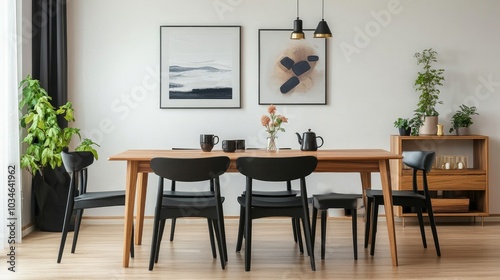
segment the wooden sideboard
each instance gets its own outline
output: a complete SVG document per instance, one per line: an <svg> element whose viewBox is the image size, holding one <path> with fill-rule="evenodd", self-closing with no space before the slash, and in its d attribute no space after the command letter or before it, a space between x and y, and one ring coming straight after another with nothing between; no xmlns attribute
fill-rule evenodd
<svg viewBox="0 0 500 280"><path fill-rule="evenodd" d="M435 150L437 157L452 156L458 157L462 156L467 160L460 165L461 169L458 168L458 164L452 164L447 170L443 160L438 162L428 174L428 183L433 196L433 208L436 216L474 217L480 217L484 223L484 217L489 215L488 153L489 137L481 135L455 136L450 135L442 136L408 136L390 135L391 152L401 155L403 151L418 150ZM412 170L404 167L402 160L390 160L392 189L407 190L412 190ZM398 207L394 213L399 217L416 216L410 209Z"/></svg>

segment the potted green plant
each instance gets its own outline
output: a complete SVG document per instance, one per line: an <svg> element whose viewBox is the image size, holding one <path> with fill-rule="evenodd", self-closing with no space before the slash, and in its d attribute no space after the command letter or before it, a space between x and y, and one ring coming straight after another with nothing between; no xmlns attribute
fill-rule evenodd
<svg viewBox="0 0 500 280"><path fill-rule="evenodd" d="M418 115L414 115L414 117L410 120L411 134L413 136L418 136L419 134L420 127L423 125L423 118Z"/></svg>
<svg viewBox="0 0 500 280"><path fill-rule="evenodd" d="M415 121L414 125L419 129L418 133L420 134L435 135L437 131L438 115L439 115L435 108L437 104L444 104L439 99L440 90L439 90L438 86L442 86L442 83L445 79L443 75L445 69L434 69L431 64L437 62L437 52L431 48L423 50L421 53L415 53L415 57L418 65L423 65L423 69L418 74L414 84L416 91L420 92L419 100L414 116L422 121Z"/></svg>
<svg viewBox="0 0 500 280"><path fill-rule="evenodd" d="M398 118L394 123L394 127L398 128L400 136L409 136L411 133L411 120L406 118Z"/></svg>
<svg viewBox="0 0 500 280"><path fill-rule="evenodd" d="M460 109L456 111L454 115L452 116L451 121L452 126L449 131L451 133L455 130L457 135L468 135L469 133L469 127L473 124L472 119L472 115L480 115L476 112L477 110L475 106L473 106L469 107L463 104L459 106Z"/></svg>
<svg viewBox="0 0 500 280"><path fill-rule="evenodd" d="M69 186L69 177L62 165L61 151L68 148L71 140L74 135L80 136L79 129L72 127L61 128L57 121L58 116L63 116L67 122L74 122L74 111L70 101L56 109L50 102L51 98L41 86L39 81L28 75L20 84L22 91L22 97L18 106L25 112L20 119L20 126L26 129L26 135L22 141L27 145L25 152L21 155L20 166L30 172L32 176L32 188L36 199L35 212L35 223L41 230L52 231L60 231L62 227ZM98 145L89 139L84 139L75 150L92 152L97 160L98 154L92 145Z"/></svg>

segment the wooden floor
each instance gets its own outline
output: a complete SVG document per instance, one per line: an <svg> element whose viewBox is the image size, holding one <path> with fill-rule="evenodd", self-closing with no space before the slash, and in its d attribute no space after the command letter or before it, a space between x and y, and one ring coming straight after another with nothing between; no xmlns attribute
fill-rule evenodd
<svg viewBox="0 0 500 280"><path fill-rule="evenodd" d="M5 258L6 253L2 252L0 259L0 279L187 279L414 279L418 278L435 279L498 279L500 275L500 222L486 222L482 227L480 223L438 224L442 257L436 257L431 232L427 231L429 249L422 248L418 227L407 222L405 227L397 223L397 238L400 267L392 267L385 224L382 219L380 223L375 256L371 257L367 249L363 248L363 224L360 219L358 231L359 260L353 260L350 220L340 219L329 220L327 238L327 253L324 261L319 258L319 237L315 249L317 271L311 271L308 258L300 254L291 234L289 219L265 219L255 221L253 246L252 271L244 272L244 251L238 254L234 251L236 239L237 219L226 219L226 225L229 259L227 269L221 270L219 261L211 256L205 220L178 220L175 242L169 242L167 236L163 241L159 261L153 271L148 271L148 266L151 238L151 225L145 225L143 245L136 247L136 257L130 261L130 268L122 268L122 247L123 225L86 220L82 226L76 253L70 254L72 232L69 236L62 262L57 265L56 260L60 239L60 233L34 232L25 237L22 244L16 244L17 267L15 273L7 271Z"/></svg>

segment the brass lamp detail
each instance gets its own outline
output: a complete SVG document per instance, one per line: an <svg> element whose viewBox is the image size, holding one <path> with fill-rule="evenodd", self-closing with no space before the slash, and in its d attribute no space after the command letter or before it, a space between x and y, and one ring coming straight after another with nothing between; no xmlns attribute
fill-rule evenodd
<svg viewBox="0 0 500 280"><path fill-rule="evenodd" d="M324 0L322 0L322 19L319 23L314 33L314 38L328 38L332 37L332 34L327 23L324 19Z"/></svg>
<svg viewBox="0 0 500 280"><path fill-rule="evenodd" d="M304 39L305 37L303 30L302 20L300 20L299 15L299 0L297 0L297 17L295 21L294 19L294 28L291 34L290 39Z"/></svg>

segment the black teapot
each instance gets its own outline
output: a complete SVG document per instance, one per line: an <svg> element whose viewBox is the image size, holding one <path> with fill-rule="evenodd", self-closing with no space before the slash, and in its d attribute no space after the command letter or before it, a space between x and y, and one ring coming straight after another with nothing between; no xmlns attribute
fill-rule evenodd
<svg viewBox="0 0 500 280"><path fill-rule="evenodd" d="M309 129L308 130L308 131L303 133L302 139L299 133L296 133L297 137L298 137L298 141L301 146L301 150L304 151L315 151L319 148L324 144L324 139L320 136L316 136L316 134ZM317 146L317 138L321 139L321 145Z"/></svg>

